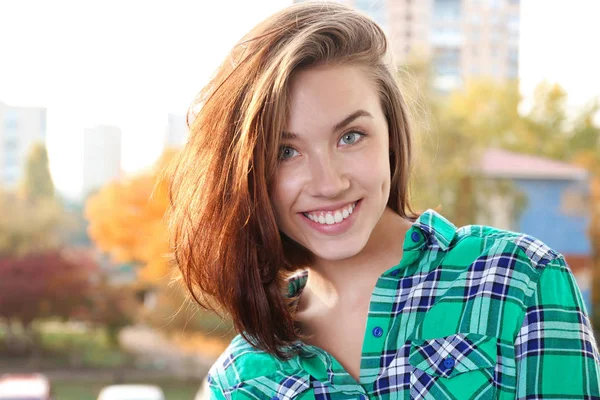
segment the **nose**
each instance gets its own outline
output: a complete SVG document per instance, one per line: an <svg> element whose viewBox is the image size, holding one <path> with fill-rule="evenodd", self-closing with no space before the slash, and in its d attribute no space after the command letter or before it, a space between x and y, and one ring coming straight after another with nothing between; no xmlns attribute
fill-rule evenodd
<svg viewBox="0 0 600 400"><path fill-rule="evenodd" d="M350 187L350 181L344 171L343 165L340 160L335 160L329 155L322 155L313 158L309 165L310 177L308 187L308 191L312 196L319 197L335 198Z"/></svg>

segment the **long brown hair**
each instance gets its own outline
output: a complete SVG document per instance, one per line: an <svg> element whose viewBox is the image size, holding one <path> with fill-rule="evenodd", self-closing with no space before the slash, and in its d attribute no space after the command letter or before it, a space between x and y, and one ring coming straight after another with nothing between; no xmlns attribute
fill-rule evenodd
<svg viewBox="0 0 600 400"><path fill-rule="evenodd" d="M294 71L320 64L351 64L365 67L378 86L383 110L388 122L390 141L391 188L388 206L403 217L415 218L407 199L411 151L410 131L405 107L388 54L388 45L382 29L370 19L346 6L333 3L303 3L288 7L260 23L237 44L192 106L193 120L190 124L190 137L175 166L172 176L170 226L174 257L188 290L201 306L223 310L230 314L237 331L256 347L281 357L288 355L289 346L299 338L285 291L285 281L289 273L311 264L310 252L279 233L269 196L277 167L280 136L285 127L289 106L289 81Z"/></svg>

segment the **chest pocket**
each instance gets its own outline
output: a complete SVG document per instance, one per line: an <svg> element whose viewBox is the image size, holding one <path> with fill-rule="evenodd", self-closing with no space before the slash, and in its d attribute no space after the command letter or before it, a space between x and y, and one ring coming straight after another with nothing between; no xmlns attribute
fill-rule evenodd
<svg viewBox="0 0 600 400"><path fill-rule="evenodd" d="M411 375L411 383L410 387L411 399L421 399L425 398L466 399L474 398L481 399L493 399L495 394L494 375L497 355L497 338L490 336L468 333L424 340L412 340L409 356L409 363L414 369Z"/></svg>

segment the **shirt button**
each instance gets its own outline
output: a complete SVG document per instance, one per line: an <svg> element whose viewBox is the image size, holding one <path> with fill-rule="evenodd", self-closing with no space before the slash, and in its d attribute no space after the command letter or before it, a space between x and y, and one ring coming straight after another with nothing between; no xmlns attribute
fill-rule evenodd
<svg viewBox="0 0 600 400"><path fill-rule="evenodd" d="M383 334L383 329L381 327L377 326L372 330L373 337L374 336L380 338Z"/></svg>
<svg viewBox="0 0 600 400"><path fill-rule="evenodd" d="M368 396L363 394L364 395L362 395L358 398L361 400L368 400Z"/></svg>
<svg viewBox="0 0 600 400"><path fill-rule="evenodd" d="M445 369L450 369L454 367L455 365L455 361L453 357L448 357L443 361L443 365Z"/></svg>
<svg viewBox="0 0 600 400"><path fill-rule="evenodd" d="M397 269L391 272L392 277L393 276L397 276L400 272L400 271L401 270Z"/></svg>
<svg viewBox="0 0 600 400"><path fill-rule="evenodd" d="M415 242L419 242L421 240L421 236L418 232L414 231L413 231L411 235L411 239Z"/></svg>

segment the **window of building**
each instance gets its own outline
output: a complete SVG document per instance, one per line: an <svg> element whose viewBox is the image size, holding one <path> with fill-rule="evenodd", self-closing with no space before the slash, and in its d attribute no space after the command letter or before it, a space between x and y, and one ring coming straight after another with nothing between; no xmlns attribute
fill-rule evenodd
<svg viewBox="0 0 600 400"><path fill-rule="evenodd" d="M504 19L501 15L497 14L492 14L490 17L490 23L495 26L502 24L504 21Z"/></svg>
<svg viewBox="0 0 600 400"><path fill-rule="evenodd" d="M386 31L387 26L386 13L386 7L385 0L355 0L354 6L360 10L366 13L377 23Z"/></svg>
<svg viewBox="0 0 600 400"><path fill-rule="evenodd" d="M8 168L4 167L2 171L2 181L3 185L7 186L11 186L15 185L18 181L18 171L16 168L12 167Z"/></svg>
<svg viewBox="0 0 600 400"><path fill-rule="evenodd" d="M496 45L492 44L489 48L489 53L492 58L494 58L498 56L498 47Z"/></svg>
<svg viewBox="0 0 600 400"><path fill-rule="evenodd" d="M439 48L435 50L434 59L433 63L436 74L440 75L449 76L460 76L460 57L461 53L459 48Z"/></svg>
<svg viewBox="0 0 600 400"><path fill-rule="evenodd" d="M462 45L463 41L463 35L460 30L458 25L446 25L442 24L440 25L434 26L432 33L431 41L435 46L446 47L454 47Z"/></svg>
<svg viewBox="0 0 600 400"><path fill-rule="evenodd" d="M497 29L492 29L490 33L490 41L494 42L495 43L499 43L503 41L506 37L506 36L501 30Z"/></svg>
<svg viewBox="0 0 600 400"><path fill-rule="evenodd" d="M18 165L18 156L19 144L16 135L12 137L5 137L2 144L3 146L3 162L4 168L9 168L12 166Z"/></svg>
<svg viewBox="0 0 600 400"><path fill-rule="evenodd" d="M43 142L46 136L47 124L47 120L46 122L47 116L45 110L42 113L40 120L40 131L41 135L40 137Z"/></svg>
<svg viewBox="0 0 600 400"><path fill-rule="evenodd" d="M469 18L469 22L473 25L481 25L481 15L478 13L472 13Z"/></svg>
<svg viewBox="0 0 600 400"><path fill-rule="evenodd" d="M509 31L514 32L518 32L520 29L520 16L518 15L511 15L508 20L508 27Z"/></svg>
<svg viewBox="0 0 600 400"><path fill-rule="evenodd" d="M506 0L472 0L473 3L478 3L491 8L498 8L504 5L504 1Z"/></svg>
<svg viewBox="0 0 600 400"><path fill-rule="evenodd" d="M5 131L14 131L18 130L18 120L17 113L13 110L9 108L6 112L5 114L4 121L4 127Z"/></svg>
<svg viewBox="0 0 600 400"><path fill-rule="evenodd" d="M460 18L461 14L461 0L434 0L434 16L437 18L447 20L455 20Z"/></svg>
<svg viewBox="0 0 600 400"><path fill-rule="evenodd" d="M19 167L19 158L17 153L16 151L14 152L6 152L3 154L2 165L2 169L6 171Z"/></svg>

